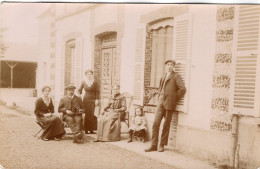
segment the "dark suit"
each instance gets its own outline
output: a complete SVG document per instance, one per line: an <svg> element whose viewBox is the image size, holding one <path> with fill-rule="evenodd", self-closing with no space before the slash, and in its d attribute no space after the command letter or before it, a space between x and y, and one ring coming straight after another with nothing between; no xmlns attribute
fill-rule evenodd
<svg viewBox="0 0 260 169"><path fill-rule="evenodd" d="M167 145L168 141L169 132L172 115L176 107L178 100L185 94L186 90L186 89L183 82L181 78L177 73L173 72L167 77L169 78L166 78L166 73L160 80L159 93L159 97L156 111L152 129L152 146L157 146L158 144L159 129L160 127L161 121L164 116L165 120L165 121L163 125L163 130L162 132L160 144L163 145Z"/></svg>
<svg viewBox="0 0 260 169"><path fill-rule="evenodd" d="M82 119L82 115L79 111L79 109L83 109L83 106L81 98L75 95L74 96L72 100L69 96L62 97L59 104L58 111L61 113L63 113L63 120L68 124L71 129L73 133L81 132L82 128L82 124L83 120ZM69 110L73 112L73 114L71 115L66 113L66 110Z"/></svg>

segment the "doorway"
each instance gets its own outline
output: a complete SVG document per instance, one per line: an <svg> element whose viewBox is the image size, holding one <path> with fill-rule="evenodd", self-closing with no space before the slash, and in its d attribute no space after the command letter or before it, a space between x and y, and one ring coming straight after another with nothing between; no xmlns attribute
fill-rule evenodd
<svg viewBox="0 0 260 169"><path fill-rule="evenodd" d="M95 71L99 74L100 92L101 106L102 110L107 104L112 93L112 86L115 84L119 84L120 81L119 78L120 63L119 65L120 56L117 55L117 49L116 45L117 39L117 35L114 31L113 33L106 34L98 37L99 43L96 43L96 49L100 49L96 52L97 58L95 58L96 65L101 65L95 67Z"/></svg>
<svg viewBox="0 0 260 169"><path fill-rule="evenodd" d="M102 99L104 104L106 104L108 101L112 93L112 87L114 83L113 83L115 79L114 75L115 73L115 65L114 60L116 56L116 48L114 47L110 47L112 48L102 49L102 72L101 89L101 99Z"/></svg>

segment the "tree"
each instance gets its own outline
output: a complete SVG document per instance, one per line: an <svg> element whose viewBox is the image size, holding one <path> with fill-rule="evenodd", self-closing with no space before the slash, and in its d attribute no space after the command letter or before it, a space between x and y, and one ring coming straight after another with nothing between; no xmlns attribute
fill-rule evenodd
<svg viewBox="0 0 260 169"><path fill-rule="evenodd" d="M6 43L6 42L3 41L3 33L8 29L6 28L1 28L0 32L1 31L0 37L1 41L1 58L3 58L7 50L8 46Z"/></svg>

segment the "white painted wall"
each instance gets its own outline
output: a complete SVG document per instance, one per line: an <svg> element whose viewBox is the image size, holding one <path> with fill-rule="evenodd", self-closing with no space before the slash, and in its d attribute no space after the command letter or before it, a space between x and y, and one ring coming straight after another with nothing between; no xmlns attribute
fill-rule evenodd
<svg viewBox="0 0 260 169"><path fill-rule="evenodd" d="M50 36L46 36L49 35L50 35L50 25L51 19L50 15L46 15L40 18L39 21L39 50L38 61L36 83L36 87L40 92L43 85L49 85L50 81L50 73L48 68L50 67L50 62L49 64L50 56Z"/></svg>
<svg viewBox="0 0 260 169"><path fill-rule="evenodd" d="M91 44L90 33L90 14L87 12L83 12L85 13L80 13L61 19L56 22L56 55L56 72L57 76L55 80L57 101L58 101L63 94L64 90L64 84L65 56L65 42L70 39L66 39L69 35L75 33L75 34L79 34L79 36L74 38L81 38L82 40L82 80L84 75L85 70L86 70L91 68L92 56Z"/></svg>
<svg viewBox="0 0 260 169"><path fill-rule="evenodd" d="M102 6L101 6L95 9L95 27L98 27L103 25L107 23L117 23L118 16L117 15L117 11L118 5L111 4L107 4Z"/></svg>
<svg viewBox="0 0 260 169"><path fill-rule="evenodd" d="M210 5L206 7L201 5L191 5L189 9L193 20L192 25L192 38L191 61L191 69L189 91L190 91L189 106L189 112L185 114L180 114L179 121L179 125L183 125L197 128L208 129L210 128L211 101L212 95L212 79L214 59L215 47L216 21L216 6Z"/></svg>

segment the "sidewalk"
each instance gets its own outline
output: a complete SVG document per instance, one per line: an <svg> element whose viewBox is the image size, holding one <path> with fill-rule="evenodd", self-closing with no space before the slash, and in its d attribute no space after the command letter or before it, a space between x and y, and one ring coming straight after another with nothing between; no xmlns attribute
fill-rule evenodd
<svg viewBox="0 0 260 169"><path fill-rule="evenodd" d="M126 126L122 125L121 141L115 142L106 142L106 144L109 144L114 145L121 148L150 158L169 165L173 167L175 169L217 169L217 167L216 167L211 164L206 160L201 159L188 154L172 150L171 150L166 146L164 152L144 152L144 149L148 148L150 146L150 142L143 143L138 141L134 139L132 143L128 143L127 141L129 137ZM16 113L20 111L19 110L13 109L8 108L0 104L0 108L6 113L12 115L10 114L15 114L19 116L29 115L27 114L22 113L24 112ZM89 136L95 139L96 139L96 134L87 134L87 136ZM35 118L34 117L30 115L27 117L33 118ZM100 143L95 143L98 144Z"/></svg>
<svg viewBox="0 0 260 169"><path fill-rule="evenodd" d="M126 150L131 151L150 158L161 162L167 164L171 166L175 169L218 169L207 161L194 156L175 151L169 149L169 148L165 147L165 151L163 152L156 152L158 151L152 152L144 152L144 149L148 148L150 146L150 142L143 143L138 141L134 139L133 143L128 143L127 141L129 137L127 133L122 133L121 136L121 141L115 142L106 142L106 143L114 145ZM90 136L94 138L97 136L92 134L88 136Z"/></svg>

